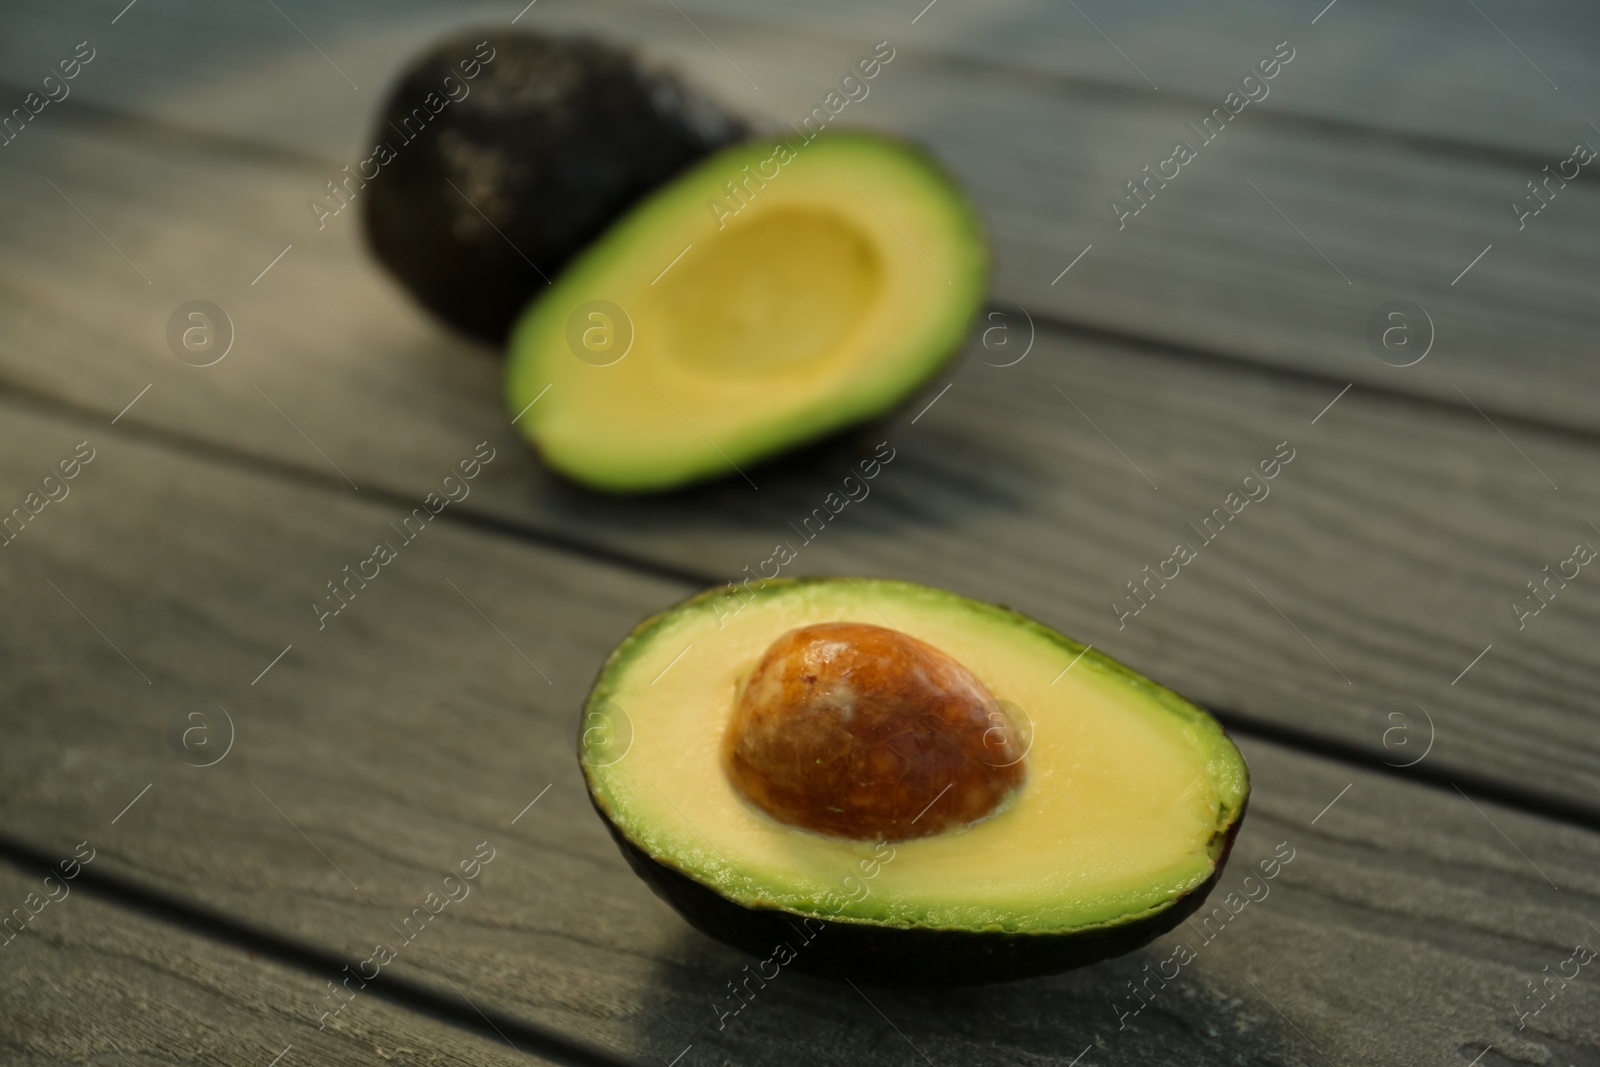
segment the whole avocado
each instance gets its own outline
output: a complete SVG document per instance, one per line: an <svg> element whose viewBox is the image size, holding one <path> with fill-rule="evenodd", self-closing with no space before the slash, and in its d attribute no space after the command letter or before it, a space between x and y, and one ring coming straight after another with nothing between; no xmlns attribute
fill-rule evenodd
<svg viewBox="0 0 1600 1067"><path fill-rule="evenodd" d="M362 194L365 237L376 256L423 305L448 324L498 346L526 304L572 257L642 197L709 153L748 135L747 126L666 72L642 66L631 53L590 39L519 31L487 31L444 40L410 62L389 95L373 137L391 150Z"/></svg>

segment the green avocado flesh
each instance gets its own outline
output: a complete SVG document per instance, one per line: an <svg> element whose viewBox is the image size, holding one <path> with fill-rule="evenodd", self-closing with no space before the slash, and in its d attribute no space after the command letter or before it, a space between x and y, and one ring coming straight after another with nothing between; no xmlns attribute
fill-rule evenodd
<svg viewBox="0 0 1600 1067"><path fill-rule="evenodd" d="M839 131L805 142L752 141L715 154L641 202L575 260L528 309L512 331L506 400L519 428L552 468L580 482L613 492L661 490L734 472L804 442L885 413L924 383L957 349L984 294L987 249L976 214L945 171L919 149L885 136Z"/></svg>
<svg viewBox="0 0 1600 1067"><path fill-rule="evenodd" d="M701 930L758 955L770 955L775 936L794 944L797 921L821 932L799 952L796 967L845 977L937 984L1009 979L1064 970L1136 948L1186 918L1215 882L1244 812L1250 785L1244 759L1211 715L1172 692L1017 612L929 587L888 580L834 578L784 581L709 591L644 621L609 657L587 701L578 750L593 802L636 871ZM938 649L968 669L1008 711L1026 746L1026 778L1009 800L987 818L927 837L885 843L829 836L786 825L744 799L723 769L723 739L743 683L774 639L799 627L843 622L892 628Z"/></svg>

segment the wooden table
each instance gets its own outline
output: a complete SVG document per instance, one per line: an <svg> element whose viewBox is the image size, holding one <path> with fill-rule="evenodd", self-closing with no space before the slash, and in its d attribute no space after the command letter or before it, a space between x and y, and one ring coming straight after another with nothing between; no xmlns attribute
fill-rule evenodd
<svg viewBox="0 0 1600 1067"><path fill-rule="evenodd" d="M1302 4L912 3L597 0L483 4L96 2L7 12L0 61L8 109L75 53L93 58L0 152L0 502L21 504L63 460L93 455L2 549L0 896L18 928L0 948L5 1063L1147 1064L1600 1064L1600 965L1575 968L1575 945L1600 946L1600 573L1588 567L1536 600L1528 587L1600 537L1599 193L1592 170L1530 190L1599 133L1594 6L1564 0ZM1049 980L944 993L860 988L787 974L721 1030L714 1007L746 959L693 932L633 878L588 806L572 751L575 710L604 653L642 616L764 558L859 455L886 438L898 452L871 494L804 549L792 572L896 575L1015 605L1215 708L1249 757L1256 791L1227 879L1286 843L1296 858L1136 1016L1129 991L1175 942ZM375 104L402 58L445 29L512 23L632 41L773 126L804 114L879 40L896 56L844 118L924 139L975 193L997 248L991 306L961 361L898 419L728 481L656 500L602 499L553 480L518 443L500 402L498 357L438 329L373 266L349 211L318 229L306 202L366 145ZM496 453L470 493L322 631L309 602L481 441ZM1295 450L1285 472L1136 617L1112 604L1283 441ZM1109 206L1277 50L1294 56L1135 216ZM444 909L353 999L329 992L482 842L494 852L467 899ZM204 369L173 358L167 318L195 298L223 306L235 330L228 357ZM1369 324L1407 300L1419 363L1369 345ZM206 724L212 750L172 741L188 723ZM43 881L77 854L74 880Z"/></svg>

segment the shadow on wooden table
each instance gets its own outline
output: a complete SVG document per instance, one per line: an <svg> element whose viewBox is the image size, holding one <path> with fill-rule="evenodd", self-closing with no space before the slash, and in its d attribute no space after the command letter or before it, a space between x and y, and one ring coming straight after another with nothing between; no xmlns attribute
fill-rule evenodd
<svg viewBox="0 0 1600 1067"><path fill-rule="evenodd" d="M704 1015L685 1019L678 1035L645 1034L640 1043L657 1044L664 1063L690 1043L697 1048L684 1063L783 1064L902 1064L924 1060L935 1064L1058 1063L1131 1062L1199 1067L1238 1063L1242 1052L1254 1062L1269 1062L1272 1054L1297 1040L1277 1019L1241 1010L1241 1001L1200 978L1170 987L1134 1016L1139 1003L1127 984L1169 956L1158 944L1122 958L1049 978L944 990L855 985L781 969L765 981L756 976L761 961L724 947L684 925L670 965L664 965L653 988L674 990L663 998L676 1006L703 999ZM646 1005L639 1018L661 1018L661 1012Z"/></svg>

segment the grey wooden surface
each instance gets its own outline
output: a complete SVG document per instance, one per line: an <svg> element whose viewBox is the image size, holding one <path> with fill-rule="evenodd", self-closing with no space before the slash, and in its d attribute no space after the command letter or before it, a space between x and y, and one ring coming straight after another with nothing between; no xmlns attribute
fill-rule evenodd
<svg viewBox="0 0 1600 1067"><path fill-rule="evenodd" d="M1286 83L1274 89L1272 111L1489 150L1540 152L1567 139L1571 123L1587 121L1582 100L1600 87L1581 45L1596 25L1592 6L1572 0L1472 7L1413 0L1381 6L1343 0L1319 19L1327 3L1295 6L1247 0L1202 7L1161 0L1062 6L1003 0L981 5L922 4L855 5L829 0L801 6L765 1L692 0L677 7L704 28L726 27L739 46L728 55L752 76L785 30L850 41L902 38L921 52L1057 81L1143 93L1155 78L1162 92L1208 100L1245 72L1260 41L1300 37L1326 53L1326 61L1291 93ZM166 4L115 31L102 28L124 5L102 0L68 17L47 10L19 11L0 55L13 70L81 30L137 36L141 47L123 50L117 84L185 124L203 124L226 108L246 108L286 138L305 138L306 123L325 130L326 116L309 116L300 124L237 91L227 101L188 98L170 90L186 77L213 73L239 59L305 72L317 89L338 85L338 74L312 53L293 55L294 29L267 6L217 11L201 4ZM393 44L413 42L421 27L505 23L521 7L478 3L431 4L414 0L388 5L381 22L357 4L281 5L362 89L379 85L399 61ZM663 47L688 47L687 22L663 2L616 7L544 1L523 20L638 34L613 15L620 10L660 28L677 19ZM700 77L719 80L734 92L750 87L719 57ZM1496 35L1496 25L1509 32L1514 44ZM377 38L384 48L360 44Z"/></svg>
<svg viewBox="0 0 1600 1067"><path fill-rule="evenodd" d="M691 588L525 544L443 517L322 632L307 607L310 591L382 530L400 509L156 444L96 423L37 416L5 405L3 488L17 492L49 458L87 436L98 450L45 536L12 543L11 594L29 596L37 614L0 618L0 639L13 657L3 696L18 732L6 747L0 825L12 843L45 853L92 837L100 871L354 963L481 841L496 851L468 898L431 922L385 973L579 1041L633 1062L667 1061L691 1044L695 1063L904 1062L908 1049L853 989L794 976L720 1032L713 1005L744 959L692 932L633 878L586 802L572 752L573 714L601 652L636 620ZM1244 741L1256 788L1229 884L1284 842L1296 853L1268 896L1200 951L1188 983L1122 1029L1113 1005L1127 982L1175 952L1176 935L1137 955L1056 979L947 995L870 991L867 997L936 1062L1065 1062L1091 1044L1110 1061L1309 1063L1311 1044L1338 1062L1443 1063L1459 1048L1544 1049L1574 1062L1597 1055L1592 987L1573 988L1522 1031L1510 1009L1525 979L1566 957L1600 903L1600 839L1591 833L1261 742ZM166 737L172 714L197 697L226 707L237 734L233 750L211 768L186 765Z"/></svg>
<svg viewBox="0 0 1600 1067"><path fill-rule="evenodd" d="M6 1063L18 1067L49 1067L66 1063L224 1065L307 1064L493 1065L546 1064L502 1044L393 1006L374 995L360 996L330 1025L321 1028L308 1009L326 998L324 980L242 949L196 935L111 904L84 888L85 875L46 887L41 871L0 865L0 901L21 908L30 894L55 896L0 953L0 994L7 1008L0 1041Z"/></svg>
<svg viewBox="0 0 1600 1067"><path fill-rule="evenodd" d="M758 480L634 502L599 498L550 479L516 442L500 404L497 357L442 333L393 289L361 250L352 212L318 232L304 203L359 147L385 80L406 53L448 26L506 23L523 5L233 6L143 2L8 12L0 84L18 98L85 37L99 50L72 90L0 153L0 295L0 493L18 501L80 440L98 456L2 556L0 853L23 865L92 838L103 885L46 909L14 952L0 1040L26 1063L121 1062L66 1019L43 976L104 995L104 1033L129 1036L143 1062L211 1060L266 1063L280 1021L305 1062L498 1062L518 1050L556 1062L699 1063L1600 1063L1599 1005L1587 972L1537 1015L1527 985L1600 936L1594 592L1587 570L1521 630L1509 605L1580 540L1600 544L1592 359L1595 196L1587 173L1518 233L1506 201L1585 133L1594 11L1581 5L1224 5L866 7L540 1L518 24L602 32L679 63L736 105L774 122L801 115L874 40L893 40L898 56L847 119L926 138L972 189L997 241L996 307L958 365L895 419L753 472ZM602 656L640 616L762 560L878 440L898 450L871 493L803 547L792 573L875 573L932 582L1026 610L1220 710L1239 733L1257 786L1230 880L1287 840L1297 859L1150 1007L1119 1029L1117 1002L1178 940L1061 978L952 994L863 991L792 975L720 1032L713 1006L745 959L693 933L631 877L586 804L572 754L575 708ZM1281 39L1298 49L1271 92L1119 234L1103 200ZM327 1039L310 1010L275 1006L359 961L480 841L498 850L467 899L433 920ZM321 631L310 600L481 440L498 452L471 492ZM1283 440L1297 458L1155 601L1120 628L1111 604ZM1428 360L1395 369L1366 351L1366 314L1394 296L1422 302L1439 331ZM166 316L194 297L226 306L238 338L222 364L194 369L166 351ZM229 709L235 744L215 767L188 766L169 738L175 713L215 703ZM242 950L273 960L236 988L219 977Z"/></svg>

